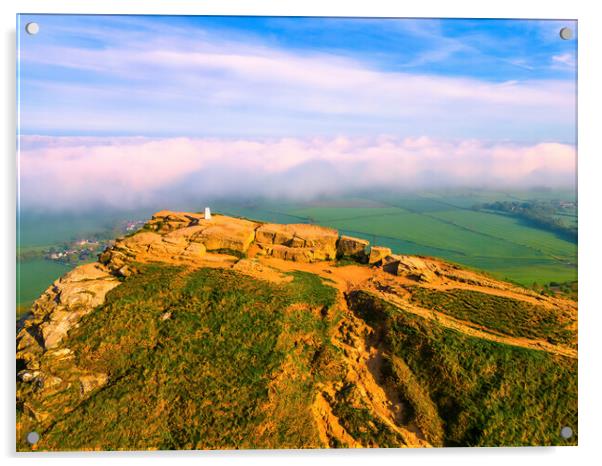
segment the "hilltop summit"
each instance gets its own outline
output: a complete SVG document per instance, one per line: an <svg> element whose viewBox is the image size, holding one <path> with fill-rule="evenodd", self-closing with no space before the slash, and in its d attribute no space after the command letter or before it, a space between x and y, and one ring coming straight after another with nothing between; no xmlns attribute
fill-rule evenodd
<svg viewBox="0 0 602 466"><path fill-rule="evenodd" d="M79 449L396 447L402 446L568 444L558 433L557 424L576 425L577 302L546 296L434 258L394 254L390 250L318 225L267 223L215 214L209 220L199 213L160 211L138 231L118 240L93 263L78 267L56 281L39 298L17 336L18 449L52 450ZM33 448L23 439L34 429L42 438Z"/></svg>

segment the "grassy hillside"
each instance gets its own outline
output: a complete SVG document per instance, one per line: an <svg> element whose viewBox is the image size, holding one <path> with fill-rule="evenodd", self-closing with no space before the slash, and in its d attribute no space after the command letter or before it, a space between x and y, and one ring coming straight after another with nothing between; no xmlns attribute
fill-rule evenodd
<svg viewBox="0 0 602 466"><path fill-rule="evenodd" d="M34 430L42 435L37 450L202 449L247 448L306 448L362 446L395 447L406 445L409 438L375 411L373 400L380 395L364 392L370 385L357 379L357 359L341 346L341 341L360 349L357 342L364 340L379 353L379 365L370 369L390 398L402 402L402 417L397 420L434 446L550 445L575 444L558 436L562 425L577 426L577 360L475 338L441 326L436 321L411 314L362 290L347 295L348 308L372 330L364 335L337 300L337 292L322 278L307 272L292 272L292 282L275 284L223 269L191 269L157 264L139 265L140 273L130 277L107 295L107 300L71 331L62 346L72 349L76 365L60 360L50 372L66 381L83 368L89 373L107 374L109 383L84 396L77 382L56 393L51 390L44 401L48 414L38 418L25 414L35 397L36 385L18 383L18 450L29 450L24 433ZM448 294L412 289L414 300L462 319L467 319L504 334L557 339L563 323L515 300L458 290ZM316 418L314 405L320 393L343 435ZM325 442L319 430L330 432Z"/></svg>
<svg viewBox="0 0 602 466"><path fill-rule="evenodd" d="M514 336L547 340L551 343L556 344L574 345L574 333L567 328L572 322L569 318L556 310L501 296L497 296L470 290L457 289L442 291L438 291L420 287L410 287L413 301L428 309L434 309L462 320L466 320L504 334Z"/></svg>
<svg viewBox="0 0 602 466"><path fill-rule="evenodd" d="M309 407L313 400L315 384L327 375L330 356L334 349L326 337L329 329L336 322L337 314L333 309L334 290L322 284L319 277L299 272L294 274L294 282L286 286L278 286L222 270L203 269L192 273L176 267L151 266L110 293L106 304L87 317L66 342L74 351L80 368L109 374L111 382L66 415L57 415L50 424L21 425L22 431L36 430L43 435L38 449L124 449L300 448L319 446Z"/></svg>
<svg viewBox="0 0 602 466"><path fill-rule="evenodd" d="M110 450L450 446L557 445L576 444L576 437L564 441L559 435L561 426L577 427L577 302L555 296L552 286L537 293L434 258L390 255L382 265L333 260L320 260L316 254L335 249L340 237L330 229L304 225L265 225L222 215L207 220L195 214L164 211L155 215L146 228L114 243L97 262L77 267L46 290L33 306L29 318L17 324L17 450ZM398 231L412 232L397 216L421 217L407 209L360 205L314 206L317 211L336 208L341 222L357 221L340 215L359 208L375 228L389 229L385 216ZM261 234L271 230L296 232L293 241L281 233L263 244ZM423 222L436 221L426 199L412 205L424 209ZM462 246L461 236L450 234L440 244ZM40 433L40 441L31 447L25 440L31 430ZM367 217L379 209L387 210L383 217ZM289 256L290 251L303 251L312 256ZM423 237L435 242L437 231Z"/></svg>

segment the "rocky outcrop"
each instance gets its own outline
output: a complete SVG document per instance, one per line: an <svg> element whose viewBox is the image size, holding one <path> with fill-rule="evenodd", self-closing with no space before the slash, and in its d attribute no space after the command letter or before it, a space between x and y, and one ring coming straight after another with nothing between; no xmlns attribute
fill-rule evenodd
<svg viewBox="0 0 602 466"><path fill-rule="evenodd" d="M27 360L31 358L31 353L38 353L55 347L72 327L85 315L104 302L106 294L121 282L111 274L107 268L97 263L81 265L53 283L34 304L32 310L32 316L26 320L17 337L17 357Z"/></svg>
<svg viewBox="0 0 602 466"><path fill-rule="evenodd" d="M163 235L164 240L173 244L176 248L183 244L183 241L200 243L204 245L207 251L228 249L239 252L245 252L255 238L255 230L260 224L245 219L216 215L212 216L211 219L205 219L202 213L162 211L153 215L151 219L145 226L145 230ZM167 254L175 250L167 246Z"/></svg>
<svg viewBox="0 0 602 466"><path fill-rule="evenodd" d="M366 249L369 245L369 241L362 239L344 235L339 238L337 245L337 253L339 257L347 257L352 258L358 260L362 262L367 258Z"/></svg>
<svg viewBox="0 0 602 466"><path fill-rule="evenodd" d="M145 226L147 229L161 233L165 233L185 227L194 225L204 218L204 214L191 213L185 212L177 212L164 210L154 214L149 222Z"/></svg>
<svg viewBox="0 0 602 466"><path fill-rule="evenodd" d="M208 252L216 252L224 254L246 255L250 257L263 256L298 262L308 262L334 260L338 257L347 257L362 262L367 261L366 247L370 243L365 240L348 236L339 237L338 230L311 224L283 224L263 223L215 214L209 219L204 219L204 214L196 213L162 211L155 214L139 233L116 241L115 245L100 256L100 261L119 275L126 276L132 272L131 262L152 260L159 261L194 262Z"/></svg>
<svg viewBox="0 0 602 466"><path fill-rule="evenodd" d="M253 247L250 251L250 255L262 255L301 262L310 262L322 260L335 260L337 253L338 230L309 224L290 224L286 225L276 224L263 224L257 228Z"/></svg>
<svg viewBox="0 0 602 466"><path fill-rule="evenodd" d="M114 246L101 254L99 260L113 271L125 276L132 272L131 263L157 261L183 263L197 263L209 251L227 254L245 254L255 239L255 231L259 224L248 220L217 215L212 216L211 220L205 220L203 214L194 214L163 211L154 215L142 230L130 236L117 240Z"/></svg>
<svg viewBox="0 0 602 466"><path fill-rule="evenodd" d="M439 268L437 264L433 262L416 256L400 255L396 255L390 254L382 259L382 266L384 271L396 275L402 275L420 282L427 282L431 281L435 278Z"/></svg>
<svg viewBox="0 0 602 466"><path fill-rule="evenodd" d="M258 223L243 219L220 216L215 215L209 220L202 221L201 226L206 226L193 237L195 241L202 243L208 251L230 250L242 253L246 253L249 247L254 240Z"/></svg>
<svg viewBox="0 0 602 466"><path fill-rule="evenodd" d="M105 384L108 379L106 374L90 372L75 365L73 351L61 344L68 332L79 325L81 319L103 303L108 292L121 283L103 264L92 263L77 267L53 283L33 305L31 315L23 324L17 335L17 350L16 354L19 379L25 383L19 389L16 397L29 399L23 406L24 411L34 418L43 423L55 405L53 401L59 398L73 398L77 401L80 392L72 390L74 386L81 386L81 393L88 393ZM19 391L29 393L29 396L20 395Z"/></svg>
<svg viewBox="0 0 602 466"><path fill-rule="evenodd" d="M370 251L369 260L369 264L374 265L381 265L385 257L389 256L393 253L390 248L376 246L372 246Z"/></svg>
<svg viewBox="0 0 602 466"><path fill-rule="evenodd" d="M300 262L313 262L315 258L311 249L292 247L281 245L275 245L260 243L256 243L250 251L251 257L262 256L267 256L279 259Z"/></svg>

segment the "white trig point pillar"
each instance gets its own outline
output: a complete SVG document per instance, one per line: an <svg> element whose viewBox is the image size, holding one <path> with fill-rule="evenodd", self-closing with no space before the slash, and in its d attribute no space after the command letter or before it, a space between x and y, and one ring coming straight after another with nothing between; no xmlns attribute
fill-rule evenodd
<svg viewBox="0 0 602 466"><path fill-rule="evenodd" d="M205 207L204 216L205 220L210 220L211 218L211 212L209 207Z"/></svg>

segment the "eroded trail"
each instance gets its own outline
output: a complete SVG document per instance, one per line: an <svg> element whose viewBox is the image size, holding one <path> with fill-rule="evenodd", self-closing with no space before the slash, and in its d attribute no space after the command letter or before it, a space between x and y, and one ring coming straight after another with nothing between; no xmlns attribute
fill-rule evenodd
<svg viewBox="0 0 602 466"><path fill-rule="evenodd" d="M378 343L379 337L378 333L350 311L344 297L341 293L338 304L344 312L344 317L340 323L337 333L333 337L333 343L342 350L347 368L345 379L342 383L336 383L324 386L318 395L314 407L319 430L326 444L332 444L333 440L349 447L371 446L363 445L351 436L340 423L328 400L335 397L342 384L353 383L359 394L358 404L368 409L378 419L402 439L402 447L430 447L421 432L414 425L404 425L404 408L395 391L385 385L381 374L382 351Z"/></svg>

